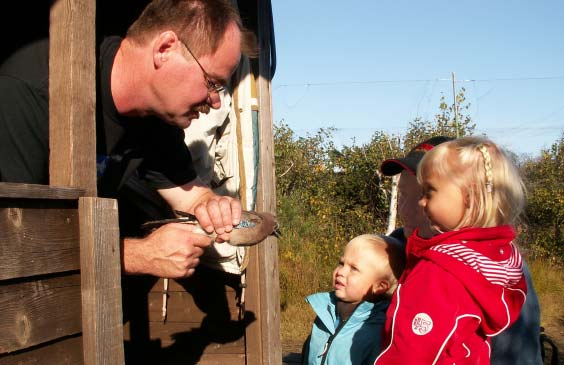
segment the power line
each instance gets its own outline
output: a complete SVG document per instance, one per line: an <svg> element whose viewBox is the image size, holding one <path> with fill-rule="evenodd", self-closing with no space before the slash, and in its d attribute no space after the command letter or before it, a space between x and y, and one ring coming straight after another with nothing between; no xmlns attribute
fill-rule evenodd
<svg viewBox="0 0 564 365"><path fill-rule="evenodd" d="M452 82L452 78L437 78L435 79L406 79L402 80L398 79L394 80L370 80L366 81L350 80L339 81L321 82L288 83L286 84L277 84L274 90L284 87L304 87L302 86L311 87L335 86L352 85L370 85L375 84L398 83L415 83L445 81ZM512 81L523 81L546 80L557 80L564 79L564 76L542 76L538 77L524 77L502 78L474 79L470 79L456 80L456 83L483 82Z"/></svg>

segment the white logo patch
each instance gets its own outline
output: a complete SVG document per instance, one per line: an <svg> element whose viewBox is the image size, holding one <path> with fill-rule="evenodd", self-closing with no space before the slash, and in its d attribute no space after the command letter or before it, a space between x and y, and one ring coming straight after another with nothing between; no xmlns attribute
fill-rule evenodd
<svg viewBox="0 0 564 365"><path fill-rule="evenodd" d="M417 335L425 335L431 331L433 326L433 322L431 318L428 314L424 313L417 313L413 319L412 324L412 328L413 332Z"/></svg>

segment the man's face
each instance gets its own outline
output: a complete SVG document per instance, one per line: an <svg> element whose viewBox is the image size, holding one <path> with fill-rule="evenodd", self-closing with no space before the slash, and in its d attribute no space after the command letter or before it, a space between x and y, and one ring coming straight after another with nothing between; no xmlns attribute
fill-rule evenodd
<svg viewBox="0 0 564 365"><path fill-rule="evenodd" d="M423 238L431 238L434 234L429 221L422 208L418 203L421 196L421 189L414 174L409 173L407 170L402 171L398 185L399 194L398 203L398 213L403 223L404 229L404 234L407 238L412 234L415 228L419 228L419 236Z"/></svg>
<svg viewBox="0 0 564 365"><path fill-rule="evenodd" d="M241 35L237 26L234 22L228 28L215 53L204 55L195 60L180 40L178 43L173 58L169 63L166 74L156 81L156 93L161 104L155 113L170 124L183 128L187 128L193 119L198 118L200 113L207 114L210 108L218 109L221 105L220 95L209 85L226 85L238 64L241 56L240 39Z"/></svg>

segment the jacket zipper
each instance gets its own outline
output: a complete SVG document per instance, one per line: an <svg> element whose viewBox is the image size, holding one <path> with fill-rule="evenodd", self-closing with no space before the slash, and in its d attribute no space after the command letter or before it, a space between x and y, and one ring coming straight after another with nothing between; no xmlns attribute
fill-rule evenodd
<svg viewBox="0 0 564 365"><path fill-rule="evenodd" d="M337 335L344 326L348 320L348 317L346 320L342 321L336 329L335 333L334 334L330 336L325 345L324 352L322 353L323 357L321 361L320 365L324 365L332 342Z"/></svg>

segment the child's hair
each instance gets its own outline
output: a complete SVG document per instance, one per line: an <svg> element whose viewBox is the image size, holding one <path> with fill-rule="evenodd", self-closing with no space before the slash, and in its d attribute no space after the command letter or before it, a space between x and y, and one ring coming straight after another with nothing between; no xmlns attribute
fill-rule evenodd
<svg viewBox="0 0 564 365"><path fill-rule="evenodd" d="M390 287L385 294L386 297L391 297L397 286L397 284L405 265L405 250L399 241L394 238L383 235L369 234L364 234L354 238L353 241L362 242L373 249L377 246L384 246L387 256L387 261L385 267L380 268L382 273L385 275L385 279L389 281Z"/></svg>
<svg viewBox="0 0 564 365"><path fill-rule="evenodd" d="M455 229L466 227L490 227L508 224L512 225L516 224L524 209L526 189L517 168L510 157L498 146L487 138L481 137L463 137L439 145L425 154L417 168L417 177L420 184L424 176L434 174L440 178L452 180L461 190L467 199L468 209Z"/></svg>

